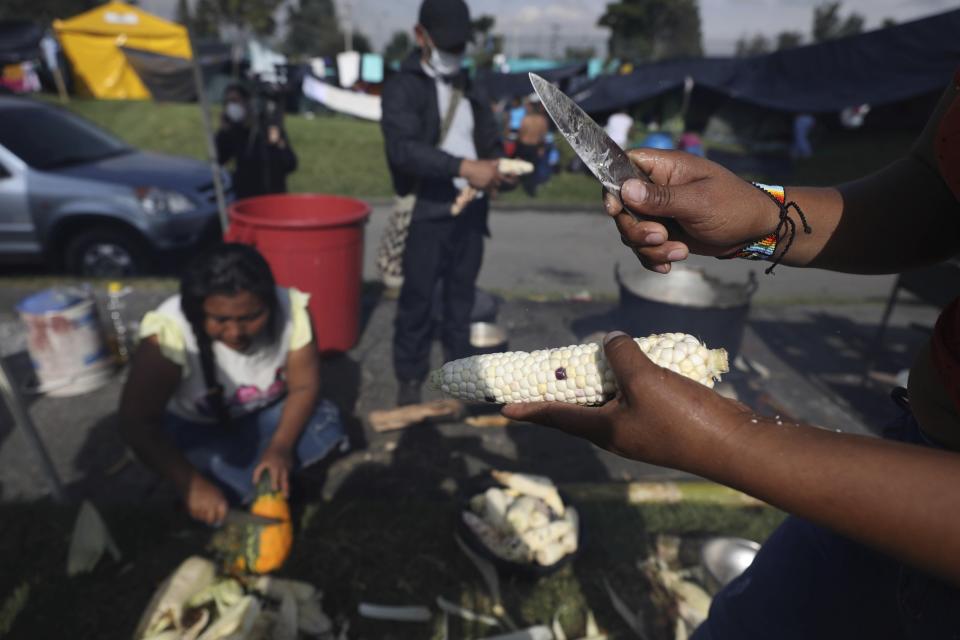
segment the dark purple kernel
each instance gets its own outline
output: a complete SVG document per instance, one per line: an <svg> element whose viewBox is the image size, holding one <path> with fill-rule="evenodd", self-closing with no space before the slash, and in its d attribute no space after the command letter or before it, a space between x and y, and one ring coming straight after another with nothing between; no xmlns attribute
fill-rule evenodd
<svg viewBox="0 0 960 640"><path fill-rule="evenodd" d="M555 372L556 380L567 380L567 373L565 367L559 367Z"/></svg>
<svg viewBox="0 0 960 640"><path fill-rule="evenodd" d="M496 403L496 398L492 396L485 396L485 401L489 403Z"/></svg>

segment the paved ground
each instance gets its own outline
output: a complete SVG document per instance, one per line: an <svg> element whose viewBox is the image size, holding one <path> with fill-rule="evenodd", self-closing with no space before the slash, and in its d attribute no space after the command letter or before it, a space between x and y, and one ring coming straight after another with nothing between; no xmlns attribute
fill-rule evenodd
<svg viewBox="0 0 960 640"><path fill-rule="evenodd" d="M910 353L923 339L936 314L935 308L907 302L898 306L882 354L872 354L872 341L892 279L844 276L783 268L773 277L763 277L744 334L740 364L727 378L738 396L760 410L855 433L871 433L894 415L886 383L862 385L864 362L875 355L876 368L890 375L909 365ZM366 287L363 330L359 344L347 354L325 361L325 393L339 404L348 421L355 452L338 461L327 473L326 491L379 487L396 493L440 486L448 478L467 477L490 465L547 473L562 481L596 481L677 475L671 471L624 461L572 438L528 425L514 425L504 429L478 429L459 423L425 425L387 435L372 434L364 419L372 409L390 407L396 391L390 372L390 338L395 302L381 298L377 287ZM593 332L624 326L617 310L612 270L617 260L630 260L630 254L611 235L610 222L593 213L497 212L480 286L510 294L500 307L499 321L508 328L512 349L529 349L571 343ZM100 500L169 500L171 494L137 463L121 464L125 451L117 435L114 413L123 377L119 373L112 383L92 393L67 399L27 396L30 412L71 495L93 496ZM47 493L47 484L37 460L7 415L0 414L0 501L37 499ZM19 277L0 282L0 350L22 385L30 374L21 325L12 312L13 304L31 291L51 283L45 278ZM173 290L170 281L135 282L136 293L130 298L132 318L153 307ZM702 263L723 278L742 280L752 264L708 261ZM366 255L368 266L387 211L378 207L369 226ZM586 290L592 301L569 301L562 298ZM542 239L549 230L550 245Z"/></svg>
<svg viewBox="0 0 960 640"><path fill-rule="evenodd" d="M490 220L491 238L487 243L484 263L478 285L486 289L522 294L591 292L596 295L615 296L618 292L613 270L621 262L627 270L634 268L637 262L631 251L621 244L615 225L598 207L596 211L563 211L554 213L522 210L494 213ZM756 302L806 302L811 303L876 301L888 297L895 276L865 276L841 274L819 270L784 269L776 270L774 277L759 278L759 288L755 297ZM751 271L762 276L762 267L747 261L724 261L693 256L686 263L701 268L718 277L733 282L744 282ZM365 256L365 277L375 280L375 247L388 218L389 209L384 206L375 206L367 228L367 250Z"/></svg>

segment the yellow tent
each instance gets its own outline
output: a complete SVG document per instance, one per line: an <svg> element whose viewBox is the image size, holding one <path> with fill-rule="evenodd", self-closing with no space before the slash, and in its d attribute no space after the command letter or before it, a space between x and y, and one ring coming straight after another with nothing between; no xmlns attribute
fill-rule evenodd
<svg viewBox="0 0 960 640"><path fill-rule="evenodd" d="M126 59L120 47L127 47L190 60L192 53L186 29L182 26L162 19L133 6L118 2L111 2L66 20L54 20L54 28L73 69L75 83L80 94L103 99L150 99L150 94Z"/></svg>

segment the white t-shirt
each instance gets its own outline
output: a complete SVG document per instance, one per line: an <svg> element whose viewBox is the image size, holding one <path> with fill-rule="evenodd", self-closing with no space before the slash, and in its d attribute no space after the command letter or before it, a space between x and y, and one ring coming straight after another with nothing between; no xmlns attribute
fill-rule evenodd
<svg viewBox="0 0 960 640"><path fill-rule="evenodd" d="M224 399L231 417L238 417L272 404L286 393L286 363L289 353L305 346L313 339L307 306L310 296L292 288L288 289L277 287L278 313L276 320L276 337L272 342L266 334L258 337L246 352L238 352L215 340L212 346L216 367L217 382L224 388ZM184 419L199 422L215 422L216 418L207 402L208 387L203 375L195 335L180 306L180 295L167 298L156 310L147 313L141 321L140 337L156 336L163 356L182 367L181 381L167 407L170 412Z"/></svg>
<svg viewBox="0 0 960 640"><path fill-rule="evenodd" d="M470 101L465 97L461 97L446 135L440 145L440 149L456 157L472 160L477 160L477 153L474 138L474 117ZM426 74L435 80L441 127L448 110L453 91L453 85L437 78L435 71L428 65L421 62L421 66ZM453 183L458 190L462 190L469 185L465 178L455 177Z"/></svg>
<svg viewBox="0 0 960 640"><path fill-rule="evenodd" d="M605 127L605 131L610 138L622 148L626 148L630 131L633 124L633 120L627 113L618 112L610 116Z"/></svg>

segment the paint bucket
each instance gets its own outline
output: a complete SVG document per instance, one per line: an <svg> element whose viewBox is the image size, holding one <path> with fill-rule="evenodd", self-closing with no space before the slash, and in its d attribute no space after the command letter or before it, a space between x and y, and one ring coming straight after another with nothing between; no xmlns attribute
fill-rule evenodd
<svg viewBox="0 0 960 640"><path fill-rule="evenodd" d="M33 391L57 397L73 396L94 390L104 385L113 373L113 362L105 345L98 320L95 301L89 294L72 290L46 289L24 299L15 306L28 332L28 350L39 384Z"/></svg>

